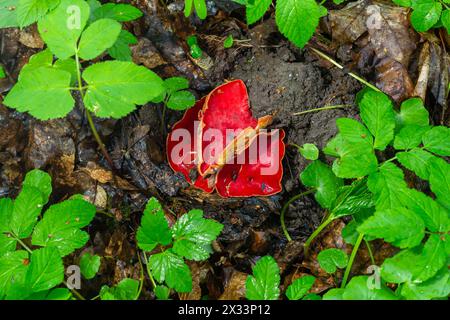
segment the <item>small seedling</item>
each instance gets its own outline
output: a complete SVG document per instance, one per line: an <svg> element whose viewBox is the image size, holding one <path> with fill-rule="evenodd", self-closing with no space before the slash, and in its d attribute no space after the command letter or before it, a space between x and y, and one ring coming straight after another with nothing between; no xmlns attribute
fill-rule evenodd
<svg viewBox="0 0 450 320"><path fill-rule="evenodd" d="M193 11L194 7L196 13L199 18L203 20L207 17L207 9L206 0L185 0L185 4L184 13L185 17L189 17Z"/></svg>
<svg viewBox="0 0 450 320"><path fill-rule="evenodd" d="M231 35L229 35L224 41L223 45L225 49L231 48L233 46L234 42L233 36Z"/></svg>
<svg viewBox="0 0 450 320"><path fill-rule="evenodd" d="M189 267L184 260L202 261L208 259L212 251L211 244L221 232L223 225L213 220L203 218L203 212L200 210L192 210L180 217L174 225L170 228L164 214L164 212L160 204L155 198L151 198L147 204L141 223L136 235L138 247L144 251L144 257L147 267L148 274L153 285L157 298L168 299L168 289L160 284L166 283L167 287L173 289L177 292L190 292L192 289L192 276ZM147 259L147 253L152 253L149 259ZM152 251L156 248L158 249L157 253Z"/></svg>

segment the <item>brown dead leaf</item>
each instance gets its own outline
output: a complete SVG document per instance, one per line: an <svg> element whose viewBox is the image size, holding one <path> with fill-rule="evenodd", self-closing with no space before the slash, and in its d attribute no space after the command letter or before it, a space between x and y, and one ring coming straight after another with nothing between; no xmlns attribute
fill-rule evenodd
<svg viewBox="0 0 450 320"><path fill-rule="evenodd" d="M240 300L245 298L245 286L246 280L248 275L244 273L234 270L230 278L225 285L224 292L219 298L219 300Z"/></svg>

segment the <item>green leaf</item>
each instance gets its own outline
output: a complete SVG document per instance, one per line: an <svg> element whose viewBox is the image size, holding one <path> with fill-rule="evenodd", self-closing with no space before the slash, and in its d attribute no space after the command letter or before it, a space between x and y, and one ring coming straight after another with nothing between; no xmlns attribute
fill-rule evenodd
<svg viewBox="0 0 450 320"><path fill-rule="evenodd" d="M368 90L363 92L359 102L360 112L361 118L375 138L374 143L374 149L384 150L386 147L392 140L394 136L395 120L395 116L392 102L386 94L372 90Z"/></svg>
<svg viewBox="0 0 450 320"><path fill-rule="evenodd" d="M80 270L82 274L86 279L90 279L94 278L98 271L101 263L101 259L99 255L94 255L88 252L85 252L81 257L79 267L80 265Z"/></svg>
<svg viewBox="0 0 450 320"><path fill-rule="evenodd" d="M398 297L389 289L385 287L378 288L374 288L369 285L370 279L368 276L354 276L347 285L342 295L344 300L398 300Z"/></svg>
<svg viewBox="0 0 450 320"><path fill-rule="evenodd" d="M7 106L21 112L27 112L39 120L45 120L59 118L66 116L73 108L75 103L70 91L71 75L65 71L42 67L35 70L28 71L19 78L19 81L13 88L6 97L3 103Z"/></svg>
<svg viewBox="0 0 450 320"><path fill-rule="evenodd" d="M10 252L0 257L0 298L8 294L12 287L22 283L25 277L28 267L28 253L23 250L17 250L19 251Z"/></svg>
<svg viewBox="0 0 450 320"><path fill-rule="evenodd" d="M57 248L62 257L71 253L76 249L80 248L85 245L89 238L88 232L79 230L91 222L96 212L96 207L87 201L76 199L71 200L67 200L58 204L52 205L45 213L42 219L36 226L32 236L32 244L47 247L52 247Z"/></svg>
<svg viewBox="0 0 450 320"><path fill-rule="evenodd" d="M78 48L79 52L79 56L83 59L87 60L91 60L97 57L110 47L112 47L118 38L121 31L121 24L115 20L109 19L101 19L96 21L92 24L82 33Z"/></svg>
<svg viewBox="0 0 450 320"><path fill-rule="evenodd" d="M286 291L286 295L289 300L298 300L304 297L306 294L312 287L315 281L315 277L313 276L307 275L309 276L303 276L299 278L292 282L289 286Z"/></svg>
<svg viewBox="0 0 450 320"><path fill-rule="evenodd" d="M17 19L17 9L19 5L19 0L5 0L0 3L0 28L3 28L16 27L19 25Z"/></svg>
<svg viewBox="0 0 450 320"><path fill-rule="evenodd" d="M441 21L444 27L446 28L448 34L449 33L450 35L450 9L447 9L443 11L441 17Z"/></svg>
<svg viewBox="0 0 450 320"><path fill-rule="evenodd" d="M115 20L119 22L125 22L135 20L141 17L144 14L140 10L133 6L128 4L118 4L108 3L103 5L99 8L94 11L94 16L96 20L101 19L111 19Z"/></svg>
<svg viewBox="0 0 450 320"><path fill-rule="evenodd" d="M43 171L37 169L33 169L27 173L23 182L23 186L32 187L38 189L41 193L46 204L52 191L51 178L49 174Z"/></svg>
<svg viewBox="0 0 450 320"><path fill-rule="evenodd" d="M196 100L194 95L191 92L187 91L177 91L170 95L169 99L167 103L167 107L173 110L184 110L189 108L193 106L194 105Z"/></svg>
<svg viewBox="0 0 450 320"><path fill-rule="evenodd" d="M139 248L145 251L151 251L159 244L163 245L167 245L171 243L172 235L169 228L167 220L165 218L164 212L160 204L156 198L151 198L147 204L142 218L140 227L139 227L136 235Z"/></svg>
<svg viewBox="0 0 450 320"><path fill-rule="evenodd" d="M404 126L408 125L429 126L429 114L426 108L424 107L423 102L420 98L412 98L405 101L401 103L400 113L396 114L397 129L399 130Z"/></svg>
<svg viewBox="0 0 450 320"><path fill-rule="evenodd" d="M41 36L52 52L59 58L64 60L72 56L76 53L78 40L89 18L90 10L89 6L84 0L61 0L61 4L55 9L38 22L38 29Z"/></svg>
<svg viewBox="0 0 450 320"><path fill-rule="evenodd" d="M57 249L52 247L48 247L32 251L34 252L31 255L31 261L27 271L25 283L33 292L37 292L50 289L62 283L64 279L64 269L63 262Z"/></svg>
<svg viewBox="0 0 450 320"><path fill-rule="evenodd" d="M443 126L436 126L424 134L422 141L424 146L427 150L439 155L444 156L450 156L450 128Z"/></svg>
<svg viewBox="0 0 450 320"><path fill-rule="evenodd" d="M165 251L151 256L149 260L149 264L155 279L159 282L166 282L169 287L174 289L178 292L190 292L192 289L192 278L190 269L184 262L182 258L173 253L171 249Z"/></svg>
<svg viewBox="0 0 450 320"><path fill-rule="evenodd" d="M76 62L73 58L71 58L63 60L59 59L54 62L53 67L54 68L58 70L62 70L67 72L70 73L71 77L71 81L70 82L71 86L75 85L77 81L77 69Z"/></svg>
<svg viewBox="0 0 450 320"><path fill-rule="evenodd" d="M48 11L53 9L59 5L60 0L20 0L17 9L17 19L18 23L21 28L25 27L37 21L45 15Z"/></svg>
<svg viewBox="0 0 450 320"><path fill-rule="evenodd" d="M405 7L411 7L412 3L411 0L393 0L393 4L394 3L400 6Z"/></svg>
<svg viewBox="0 0 450 320"><path fill-rule="evenodd" d="M233 36L230 34L224 41L223 45L225 49L231 48L233 46L234 42Z"/></svg>
<svg viewBox="0 0 450 320"><path fill-rule="evenodd" d="M376 211L374 215L366 220L358 229L359 232L375 238L381 238L390 243L401 248L410 248L419 245L424 236L425 227L422 219L412 211L402 207L398 207L391 209L386 209L382 211Z"/></svg>
<svg viewBox="0 0 450 320"><path fill-rule="evenodd" d="M316 188L315 197L318 203L324 208L331 209L333 202L336 198L338 193L338 189L343 185L343 180L335 176L331 169L327 165L323 163L319 160L316 160L308 165L306 169L300 174L300 178L302 182L305 186Z"/></svg>
<svg viewBox="0 0 450 320"><path fill-rule="evenodd" d="M17 242L14 238L9 235L1 233L0 234L0 257L7 253L8 252L14 251L16 248Z"/></svg>
<svg viewBox="0 0 450 320"><path fill-rule="evenodd" d="M345 289L339 288L335 288L326 292L323 296L323 300L343 300L343 295L345 291Z"/></svg>
<svg viewBox="0 0 450 320"><path fill-rule="evenodd" d="M317 147L313 144L310 143L306 143L301 147L299 151L304 158L310 160L317 160L319 156L319 151Z"/></svg>
<svg viewBox="0 0 450 320"><path fill-rule="evenodd" d="M450 164L444 160L440 158L435 157L431 160L431 164L429 168L430 172L430 177L429 181L431 190L437 196L437 201L445 207L450 210Z"/></svg>
<svg viewBox="0 0 450 320"><path fill-rule="evenodd" d="M170 289L165 286L159 285L154 288L154 292L157 298L157 299L162 300L168 300L170 295Z"/></svg>
<svg viewBox="0 0 450 320"><path fill-rule="evenodd" d="M164 85L169 95L174 93L177 91L190 88L189 87L189 80L185 78L181 77L172 77L164 80Z"/></svg>
<svg viewBox="0 0 450 320"><path fill-rule="evenodd" d="M331 213L334 218L350 215L354 216L371 214L375 205L372 194L369 190L367 186L367 179L363 179L359 180L355 180L351 185L341 187L338 191L338 195L335 200L332 204L331 209Z"/></svg>
<svg viewBox="0 0 450 320"><path fill-rule="evenodd" d="M3 67L0 65L0 79L2 79L6 77L6 75Z"/></svg>
<svg viewBox="0 0 450 320"><path fill-rule="evenodd" d="M246 14L247 24L252 24L256 22L262 18L269 8L272 3L272 0L257 0L252 4L248 3L246 6Z"/></svg>
<svg viewBox="0 0 450 320"><path fill-rule="evenodd" d="M280 292L279 288L280 282L280 271L278 266L275 260L270 256L264 256L256 263L252 269L253 271L253 275L248 276L246 282L246 295L247 299L252 300L277 300L279 296Z"/></svg>
<svg viewBox="0 0 450 320"><path fill-rule="evenodd" d="M29 237L31 233L39 215L45 202L42 197L41 192L37 189L32 187L24 186L22 190L14 202L13 213L9 225L9 230L17 237L21 239Z"/></svg>
<svg viewBox="0 0 450 320"><path fill-rule="evenodd" d="M441 3L437 1L431 0L416 0L413 4L413 8L414 10L411 16L411 22L415 30L419 32L426 32L431 28L438 22L441 15L442 7Z"/></svg>
<svg viewBox="0 0 450 320"><path fill-rule="evenodd" d="M370 191L374 194L374 198L377 210L381 210L395 208L401 203L401 199L404 199L405 195L408 191L408 189L404 177L403 171L394 164L390 162L387 162L380 166L379 171L370 174L367 183Z"/></svg>
<svg viewBox="0 0 450 320"><path fill-rule="evenodd" d="M430 231L435 232L447 232L450 228L450 216L445 208L438 204L438 202L432 199L421 192L413 189L409 189L405 195L401 200L402 204L403 205L413 211L420 216L425 223L425 225Z"/></svg>
<svg viewBox="0 0 450 320"><path fill-rule="evenodd" d="M132 45L137 44L138 42L137 38L129 32L125 30L121 30L121 31L117 40L112 47L108 49L108 54L113 58L117 60L124 61L132 61L132 54L131 50L129 46Z"/></svg>
<svg viewBox="0 0 450 320"><path fill-rule="evenodd" d="M297 46L301 48L309 41L318 25L321 14L320 6L313 0L281 0L276 2L276 22L281 33L285 36Z"/></svg>
<svg viewBox="0 0 450 320"><path fill-rule="evenodd" d="M83 73L83 77L88 85L84 100L85 106L99 117L105 117L120 118L135 110L136 105L143 105L159 95L164 91L163 82L155 73L142 66L137 66L131 62L115 61L108 61L95 64L87 68Z"/></svg>
<svg viewBox="0 0 450 320"><path fill-rule="evenodd" d="M409 282L404 284L401 288L401 295L409 300L429 300L435 298L443 298L447 297L450 293L450 285L449 280L450 274L447 267L444 267L436 276L424 282L418 284Z"/></svg>
<svg viewBox="0 0 450 320"><path fill-rule="evenodd" d="M345 252L341 250L333 248L323 250L318 254L317 259L320 265L320 267L328 273L332 273L336 272L337 268L341 269L346 267L348 262L348 258Z"/></svg>
<svg viewBox="0 0 450 320"><path fill-rule="evenodd" d="M101 300L135 300L138 298L139 290L139 281L135 280L136 279L125 278L118 283L115 287L111 288L107 286L104 286L101 288L100 295Z"/></svg>
<svg viewBox="0 0 450 320"><path fill-rule="evenodd" d="M14 205L12 199L8 198L0 198L0 233L5 232L9 232L10 230L9 224L12 216L13 212Z"/></svg>
<svg viewBox="0 0 450 320"><path fill-rule="evenodd" d="M211 251L210 247L213 240L215 240L222 230L223 229L223 225L211 219L203 219L203 210L192 210L187 213L177 220L172 229L173 236L175 240L173 250L175 253L190 260L200 261L208 258Z"/></svg>
<svg viewBox="0 0 450 320"><path fill-rule="evenodd" d="M406 125L399 132L395 137L394 142L394 148L398 150L402 150L411 149L419 146L422 140L422 136L430 129L428 126Z"/></svg>
<svg viewBox="0 0 450 320"><path fill-rule="evenodd" d="M199 18L203 20L207 17L207 11L206 0L194 0L194 5L196 13Z"/></svg>
<svg viewBox="0 0 450 320"><path fill-rule="evenodd" d="M419 148L415 148L407 152L400 152L396 154L398 160L403 166L412 171L419 177L422 179L427 180L429 179L429 167L433 158L435 158L433 155Z"/></svg>
<svg viewBox="0 0 450 320"><path fill-rule="evenodd" d="M193 1L195 0L185 0L185 2L184 13L185 17L189 17L192 12L193 8Z"/></svg>

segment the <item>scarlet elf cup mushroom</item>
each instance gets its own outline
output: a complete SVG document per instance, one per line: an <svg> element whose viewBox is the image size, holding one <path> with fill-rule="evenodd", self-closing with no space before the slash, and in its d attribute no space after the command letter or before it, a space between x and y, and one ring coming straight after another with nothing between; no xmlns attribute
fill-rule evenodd
<svg viewBox="0 0 450 320"><path fill-rule="evenodd" d="M246 87L242 80L234 80L218 87L201 99L191 108L186 111L182 119L176 123L167 138L167 150L168 162L174 171L182 173L188 182L197 188L209 193L216 190L221 197L229 197L269 196L281 192L281 181L283 173L282 162L285 152L285 145L283 141L285 134L282 129L267 130L266 127L272 123L272 116L267 116L257 119L252 116Z"/></svg>

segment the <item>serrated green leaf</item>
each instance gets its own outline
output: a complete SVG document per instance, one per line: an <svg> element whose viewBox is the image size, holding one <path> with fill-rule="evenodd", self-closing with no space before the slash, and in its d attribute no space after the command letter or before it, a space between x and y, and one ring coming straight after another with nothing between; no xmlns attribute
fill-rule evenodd
<svg viewBox="0 0 450 320"><path fill-rule="evenodd" d="M348 215L353 215L354 217L358 217L358 215L370 215L374 210L375 202L374 202L372 193L369 190L367 186L367 179L362 179L360 180L356 180L350 185L344 186L339 188L337 196L331 207L331 212L332 216L336 218Z"/></svg>
<svg viewBox="0 0 450 320"><path fill-rule="evenodd" d="M71 79L70 83L73 87L76 84L77 80L77 69L76 62L73 58L71 58L63 60L59 59L54 62L53 67L54 68L58 70L62 70L67 72L71 74Z"/></svg>
<svg viewBox="0 0 450 320"><path fill-rule="evenodd" d="M363 94L359 102L360 112L361 118L371 133L374 137L374 149L384 150L386 147L392 140L394 136L395 120L395 116L392 102L386 94L371 90L363 91Z"/></svg>
<svg viewBox="0 0 450 320"><path fill-rule="evenodd" d="M182 258L174 254L171 249L151 256L149 260L149 265L156 280L161 283L165 281L169 287L174 289L178 292L190 292L192 289L192 277L190 269L184 262Z"/></svg>
<svg viewBox="0 0 450 320"><path fill-rule="evenodd" d="M38 22L38 29L41 36L52 52L59 58L64 60L76 54L78 40L89 18L90 12L89 4L82 0L61 0L61 4L54 10L48 14Z"/></svg>
<svg viewBox="0 0 450 320"><path fill-rule="evenodd" d="M29 237L31 233L39 215L45 202L42 197L41 192L37 189L32 187L24 186L22 190L14 202L13 214L9 223L9 230L17 237L21 239Z"/></svg>
<svg viewBox="0 0 450 320"><path fill-rule="evenodd" d="M189 108L193 106L194 105L196 100L194 95L191 92L182 90L184 91L178 91L171 94L167 103L167 107L173 110L184 110Z"/></svg>
<svg viewBox="0 0 450 320"><path fill-rule="evenodd" d="M232 35L228 35L226 39L224 41L223 45L225 49L231 48L233 46L234 42L233 36Z"/></svg>
<svg viewBox="0 0 450 320"><path fill-rule="evenodd" d="M50 289L62 283L64 279L64 269L63 262L57 249L52 247L47 247L42 249L34 250L31 255L29 267L27 271L25 282L26 286L30 288L32 292L37 292Z"/></svg>
<svg viewBox="0 0 450 320"><path fill-rule="evenodd" d="M163 245L167 245L171 243L172 235L169 228L167 220L165 218L164 212L160 204L156 198L151 198L147 204L142 218L140 227L139 227L136 235L139 248L145 251L151 251L159 244Z"/></svg>
<svg viewBox="0 0 450 320"><path fill-rule="evenodd" d="M42 219L35 227L32 237L32 244L47 247L57 248L62 257L85 245L89 238L89 234L79 229L88 225L92 220L96 212L95 206L86 201L75 199L73 200L67 200L58 204L52 205L45 213Z"/></svg>
<svg viewBox="0 0 450 320"><path fill-rule="evenodd" d="M317 147L313 144L309 143L305 143L300 149L300 153L305 159L312 160L317 160L319 156L319 151Z"/></svg>
<svg viewBox="0 0 450 320"><path fill-rule="evenodd" d="M80 40L78 49L79 56L83 59L87 60L91 60L97 57L105 51L114 45L114 44L118 38L121 31L121 24L114 20L110 19L100 19L91 24L82 34Z"/></svg>
<svg viewBox="0 0 450 320"><path fill-rule="evenodd" d="M85 106L99 117L105 117L120 118L135 110L136 105L143 105L159 95L164 91L163 82L155 73L142 66L137 66L131 62L115 61L108 61L95 64L87 68L83 73L83 78L87 82L88 86L84 99Z"/></svg>
<svg viewBox="0 0 450 320"><path fill-rule="evenodd" d="M169 298L170 293L170 289L165 286L159 285L154 288L154 292L158 300L168 300Z"/></svg>
<svg viewBox="0 0 450 320"><path fill-rule="evenodd" d="M389 289L385 287L377 288L373 288L369 284L370 278L367 276L354 276L347 285L344 292L342 294L343 300L398 300L398 297Z"/></svg>
<svg viewBox="0 0 450 320"><path fill-rule="evenodd" d="M56 8L59 4L61 0L20 0L17 9L17 19L18 23L21 28L25 27L37 21L41 18L50 10Z"/></svg>
<svg viewBox="0 0 450 320"><path fill-rule="evenodd" d="M441 15L442 10L442 6L440 2L432 0L417 0L413 2L413 12L411 16L411 22L415 30L419 32L426 32L431 28L438 22Z"/></svg>
<svg viewBox="0 0 450 320"><path fill-rule="evenodd" d="M275 260L270 256L266 256L259 259L252 269L253 271L253 275L248 276L246 282L246 295L247 299L252 300L277 300L279 296L280 292L279 288L280 282L280 271L278 266Z"/></svg>
<svg viewBox="0 0 450 320"><path fill-rule="evenodd" d="M6 234L0 233L0 257L7 253L8 252L14 251L16 249L17 241L12 237L11 236Z"/></svg>
<svg viewBox="0 0 450 320"><path fill-rule="evenodd" d="M79 266L80 266L80 270L82 274L86 279L90 279L94 278L98 271L101 263L101 257L97 255L94 255L88 252L86 252L81 256Z"/></svg>
<svg viewBox="0 0 450 320"><path fill-rule="evenodd" d="M396 115L397 129L398 131L404 126L408 125L429 126L429 114L426 108L424 107L423 102L420 98L412 98L405 101L401 104L400 112Z"/></svg>
<svg viewBox="0 0 450 320"><path fill-rule="evenodd" d="M13 88L6 97L3 103L7 106L21 112L28 112L37 119L44 120L59 118L66 116L73 108L75 103L70 91L71 76L68 72L44 67L30 71L28 71L20 77L19 81Z"/></svg>
<svg viewBox="0 0 450 320"><path fill-rule="evenodd" d="M211 251L210 246L212 241L215 240L222 230L223 229L223 225L211 219L203 219L203 210L191 210L180 218L177 221L172 228L172 231L175 242L174 241L173 251L180 256L182 256L190 260L200 261L208 258Z"/></svg>
<svg viewBox="0 0 450 320"><path fill-rule="evenodd" d="M104 286L101 288L100 295L101 300L135 300L138 298L139 288L139 281L129 278L125 278L118 283L115 287L111 288L107 286Z"/></svg>
<svg viewBox="0 0 450 320"><path fill-rule="evenodd" d="M320 265L320 267L328 273L332 273L336 272L337 268L341 269L346 267L348 262L348 257L346 253L341 250L333 248L323 250L318 254L317 259Z"/></svg>
<svg viewBox="0 0 450 320"><path fill-rule="evenodd" d="M0 298L7 295L13 286L21 285L23 281L28 268L28 253L23 250L17 250L19 251L10 252L0 257Z"/></svg>
<svg viewBox="0 0 450 320"><path fill-rule="evenodd" d="M404 180L404 175L401 169L391 162L387 162L380 166L379 171L370 174L367 183L370 191L374 194L374 198L377 210L389 209L398 207L408 189L405 181Z"/></svg>
<svg viewBox="0 0 450 320"><path fill-rule="evenodd" d="M313 0L281 0L276 2L276 22L281 33L285 36L297 46L301 48L309 41L318 25L321 14L320 6Z"/></svg>
<svg viewBox="0 0 450 320"><path fill-rule="evenodd" d="M169 95L172 94L177 91L190 88L189 87L189 80L185 78L181 77L171 77L164 80L164 85Z"/></svg>
<svg viewBox="0 0 450 320"><path fill-rule="evenodd" d="M422 179L427 180L429 179L429 167L433 158L435 158L433 155L419 148L415 148L407 152L400 152L396 154L398 160L403 166L412 171L419 177Z"/></svg>
<svg viewBox="0 0 450 320"><path fill-rule="evenodd" d="M446 29L448 34L450 34L450 9L447 9L443 11L441 17L441 21L443 25Z"/></svg>
<svg viewBox="0 0 450 320"><path fill-rule="evenodd" d="M422 140L422 136L431 128L427 126L409 125L405 125L399 132L395 137L394 142L394 148L398 150L405 150L414 148L420 145Z"/></svg>
<svg viewBox="0 0 450 320"><path fill-rule="evenodd" d="M112 57L117 60L124 61L132 61L132 54L130 46L138 43L137 39L134 35L129 32L125 30L121 30L121 31L117 40L112 47L108 49L108 54Z"/></svg>
<svg viewBox="0 0 450 320"><path fill-rule="evenodd" d="M343 295L345 291L345 289L339 288L335 288L326 292L323 296L323 300L344 300L343 297Z"/></svg>
<svg viewBox="0 0 450 320"><path fill-rule="evenodd" d="M432 191L437 197L437 201L445 207L450 210L450 164L444 160L435 156L431 161L431 164L429 168L430 174L429 183L430 181L430 187Z"/></svg>
<svg viewBox="0 0 450 320"><path fill-rule="evenodd" d="M333 202L336 198L338 193L338 189L343 185L343 180L335 176L331 169L327 165L323 163L318 159L307 166L307 168L300 174L300 178L302 182L305 186L316 188L315 197L319 204L324 208L331 209Z"/></svg>
<svg viewBox="0 0 450 320"><path fill-rule="evenodd" d="M0 28L2 28L17 27L19 24L17 20L17 9L19 5L19 0L5 0L0 3Z"/></svg>
<svg viewBox="0 0 450 320"><path fill-rule="evenodd" d="M13 213L13 206L14 208L13 200L9 198L0 198L0 233L10 231L9 224L11 217Z"/></svg>
<svg viewBox="0 0 450 320"><path fill-rule="evenodd" d="M43 171L37 169L33 169L27 173L23 182L23 186L33 187L37 189L41 192L43 200L47 203L50 195L52 191L52 182L51 178L49 174Z"/></svg>
<svg viewBox="0 0 450 320"><path fill-rule="evenodd" d="M358 227L358 231L375 238L381 238L390 243L401 248L410 248L419 245L424 236L425 228L423 220L416 214L412 211L402 207L395 208L376 211L374 215L368 219Z"/></svg>
<svg viewBox="0 0 450 320"><path fill-rule="evenodd" d="M306 294L312 287L315 281L315 277L313 276L307 275L309 276L303 276L293 281L289 286L286 291L286 295L289 300L298 300L304 297Z"/></svg>
<svg viewBox="0 0 450 320"><path fill-rule="evenodd" d="M262 18L269 8L272 3L272 0L258 0L260 1L255 1L253 2L255 3L251 4L250 3L246 5L246 14L247 24L252 24L256 22Z"/></svg>
<svg viewBox="0 0 450 320"><path fill-rule="evenodd" d="M442 298L447 297L450 293L450 285L449 280L450 274L447 267L445 267L434 277L425 282L420 283L418 284L409 282L402 285L400 292L402 296L409 300L429 300L435 298Z"/></svg>
<svg viewBox="0 0 450 320"><path fill-rule="evenodd" d="M439 155L444 156L450 156L450 128L443 126L436 126L431 129L424 134L422 140L424 146L427 150Z"/></svg>
<svg viewBox="0 0 450 320"><path fill-rule="evenodd" d="M435 232L447 232L450 228L450 216L445 208L438 204L438 202L432 199L421 192L413 189L409 189L404 195L401 199L402 205L408 208L413 211L420 216L425 223L425 225L430 231Z"/></svg>
<svg viewBox="0 0 450 320"><path fill-rule="evenodd" d="M133 6L128 4L120 4L108 3L103 5L99 8L94 11L94 15L95 19L103 19L107 18L109 19L113 19L119 22L125 22L135 20L141 17L144 14L140 10Z"/></svg>

